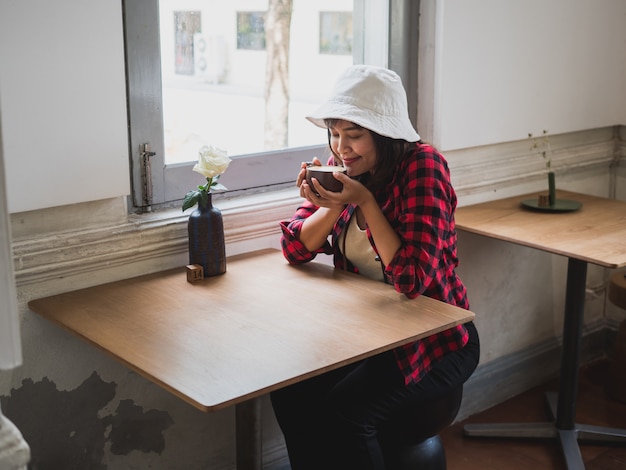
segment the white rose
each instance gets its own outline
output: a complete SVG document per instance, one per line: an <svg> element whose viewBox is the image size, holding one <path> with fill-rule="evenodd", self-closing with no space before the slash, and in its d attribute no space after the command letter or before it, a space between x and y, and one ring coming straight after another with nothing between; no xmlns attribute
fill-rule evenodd
<svg viewBox="0 0 626 470"><path fill-rule="evenodd" d="M224 150L217 148L207 146L203 146L199 152L199 156L198 163L193 167L193 171L199 173L208 178L213 178L225 172L231 161Z"/></svg>

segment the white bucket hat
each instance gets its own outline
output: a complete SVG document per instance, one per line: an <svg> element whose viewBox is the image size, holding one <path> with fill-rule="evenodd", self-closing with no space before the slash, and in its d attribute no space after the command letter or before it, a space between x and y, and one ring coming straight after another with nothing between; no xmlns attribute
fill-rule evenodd
<svg viewBox="0 0 626 470"><path fill-rule="evenodd" d="M381 135L396 139L402 139L412 143L420 140L420 136L415 130L408 116L407 97L400 78L395 72L384 68L368 65L352 65L338 79L328 100L306 118L314 124L322 128L327 128L324 119L339 119L352 122Z"/></svg>

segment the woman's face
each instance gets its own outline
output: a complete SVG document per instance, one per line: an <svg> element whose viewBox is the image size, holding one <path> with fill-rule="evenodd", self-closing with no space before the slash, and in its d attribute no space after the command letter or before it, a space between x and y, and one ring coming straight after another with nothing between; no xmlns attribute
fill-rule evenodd
<svg viewBox="0 0 626 470"><path fill-rule="evenodd" d="M330 146L332 151L340 158L347 170L349 176L358 176L371 171L374 167L376 163L377 157L375 145L372 135L370 131L348 121L338 120L329 128L330 136Z"/></svg>

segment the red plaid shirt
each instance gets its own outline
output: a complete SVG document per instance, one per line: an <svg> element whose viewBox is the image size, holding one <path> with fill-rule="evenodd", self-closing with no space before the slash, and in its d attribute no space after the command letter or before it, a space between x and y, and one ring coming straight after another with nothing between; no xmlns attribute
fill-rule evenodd
<svg viewBox="0 0 626 470"><path fill-rule="evenodd" d="M429 145L417 143L403 159L389 184L374 194L385 216L402 240L402 245L384 272L386 281L394 286L396 290L410 298L425 295L468 310L469 306L465 287L455 272L458 261L456 250L456 236L454 216L457 200L451 183L447 163L442 155ZM463 348L468 340L468 332L462 324L445 331L394 349L397 363L405 378L405 384L416 383L431 369L433 364L448 352ZM283 233L281 240L284 257L292 264L300 264L312 260L319 253L333 254L335 268L358 272L357 268L344 258L338 246L338 236L347 225L356 207L348 204L337 220L331 233L331 241L315 252L309 252L299 240L299 234L303 221L318 209L306 201L298 209L290 221L280 222ZM370 232L367 228L367 234L371 244L376 249Z"/></svg>

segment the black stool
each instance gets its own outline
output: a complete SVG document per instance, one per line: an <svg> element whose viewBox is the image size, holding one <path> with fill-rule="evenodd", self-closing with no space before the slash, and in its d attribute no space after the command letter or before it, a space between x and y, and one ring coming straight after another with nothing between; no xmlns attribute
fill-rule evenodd
<svg viewBox="0 0 626 470"><path fill-rule="evenodd" d="M440 438L438 434L453 422L460 408L462 398L463 386L425 405L413 409L381 430L380 436L388 470L446 470L445 452Z"/></svg>

